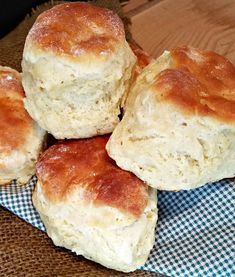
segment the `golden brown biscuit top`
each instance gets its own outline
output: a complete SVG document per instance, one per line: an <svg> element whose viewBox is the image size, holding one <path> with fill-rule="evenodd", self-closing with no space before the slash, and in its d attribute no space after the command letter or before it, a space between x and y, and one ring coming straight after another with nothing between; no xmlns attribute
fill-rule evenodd
<svg viewBox="0 0 235 277"><path fill-rule="evenodd" d="M141 70L142 69L145 67L151 62L152 58L144 51L139 47L136 45L131 43L129 44L132 50L137 58L137 63Z"/></svg>
<svg viewBox="0 0 235 277"><path fill-rule="evenodd" d="M119 209L136 217L140 216L147 204L148 198L147 186L144 183L131 173L123 170L118 167L113 160L110 159L106 152L105 147L108 140L108 136L88 139L63 141L49 148L42 156L36 167L36 172L44 193L49 201L61 201L67 197L71 192L77 188L82 188L85 192L82 199L88 202L92 202L96 205L107 205Z"/></svg>
<svg viewBox="0 0 235 277"><path fill-rule="evenodd" d="M213 52L207 51L203 51L190 47L179 47L170 51L174 62L173 68L164 70L156 77L155 86L159 92L157 96L158 100L164 100L169 101L178 105L188 114L207 116L211 116L226 122L231 122L235 121L235 66L225 58Z"/></svg>
<svg viewBox="0 0 235 277"><path fill-rule="evenodd" d="M28 131L32 124L32 120L25 109L23 103L24 92L21 83L20 74L16 71L12 69L4 67L0 67L0 134L0 152L6 154L14 150L19 149L26 139Z"/></svg>
<svg viewBox="0 0 235 277"><path fill-rule="evenodd" d="M137 63L135 69L134 75L134 79L136 79L139 75L143 69L144 68L150 63L152 59L148 54L135 44L131 43L129 43L130 46L133 52L137 58Z"/></svg>
<svg viewBox="0 0 235 277"><path fill-rule="evenodd" d="M62 54L77 57L81 57L87 54L92 54L98 56L106 56L113 52L119 42L123 42L125 39L123 24L120 18L110 10L83 3L78 3L67 3L58 5L42 13L37 19L30 31L26 40L26 44L33 44L40 48Z"/></svg>

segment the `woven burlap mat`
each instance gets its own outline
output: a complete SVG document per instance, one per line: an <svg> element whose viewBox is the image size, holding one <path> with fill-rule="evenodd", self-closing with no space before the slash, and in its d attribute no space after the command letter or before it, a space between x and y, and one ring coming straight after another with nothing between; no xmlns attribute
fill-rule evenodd
<svg viewBox="0 0 235 277"><path fill-rule="evenodd" d="M142 271L138 271L128 274L121 273L107 269L97 264L87 260L70 252L65 249L54 246L46 234L34 228L6 210L0 207L0 276L3 277L15 276L19 277L24 276L31 276L35 277L40 276L69 276L73 277L78 276L118 276L161 276L157 274ZM34 10L31 16L27 16L23 22L15 29L0 41L0 65L10 66L21 72L21 59L25 38L36 17L42 12L58 2L54 1L43 5ZM115 10L123 18L119 3L118 1L95 1L96 4L106 6ZM124 23L129 21L124 18Z"/></svg>

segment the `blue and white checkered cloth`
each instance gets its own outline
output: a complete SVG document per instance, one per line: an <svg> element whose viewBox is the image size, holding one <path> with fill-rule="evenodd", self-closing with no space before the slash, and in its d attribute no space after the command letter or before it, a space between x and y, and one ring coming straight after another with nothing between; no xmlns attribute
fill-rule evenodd
<svg viewBox="0 0 235 277"><path fill-rule="evenodd" d="M161 273L170 276L219 276L229 277L235 276L235 180L225 180L190 191L174 192L159 192L158 199L159 218L156 233L156 242L154 247L147 262L141 269ZM36 182L36 177L33 177L25 188L17 188L14 182L11 187L5 188L0 188L0 204L8 209L29 223L43 231L46 231L38 214L33 207L31 199L32 191Z"/></svg>

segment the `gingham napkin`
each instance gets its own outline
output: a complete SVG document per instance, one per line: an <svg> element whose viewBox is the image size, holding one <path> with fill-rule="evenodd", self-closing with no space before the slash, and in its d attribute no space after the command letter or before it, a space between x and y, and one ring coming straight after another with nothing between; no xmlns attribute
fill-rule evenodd
<svg viewBox="0 0 235 277"><path fill-rule="evenodd" d="M170 276L224 276L229 277L235 276L235 180L225 180L190 191L174 192L158 192L158 199L159 218L156 233L156 242L147 262L141 269L161 273ZM36 177L33 177L26 187L22 188L17 188L14 182L11 187L4 188L0 188L0 204L8 209L24 220L45 232L45 228L33 206L31 199L32 191L36 182Z"/></svg>

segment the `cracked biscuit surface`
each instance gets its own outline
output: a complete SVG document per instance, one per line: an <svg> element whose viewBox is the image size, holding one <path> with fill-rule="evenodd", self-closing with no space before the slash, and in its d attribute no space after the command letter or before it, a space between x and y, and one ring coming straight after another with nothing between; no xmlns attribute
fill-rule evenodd
<svg viewBox="0 0 235 277"><path fill-rule="evenodd" d="M160 190L174 190L189 189L201 186L208 182L213 182L225 178L234 177L235 171L235 67L225 58L213 52L200 50L190 47L179 47L170 51L166 51L157 60L150 63L141 73L134 84L127 100L126 112L123 119L114 131L107 145L108 152L121 168L132 172L149 185Z"/></svg>

